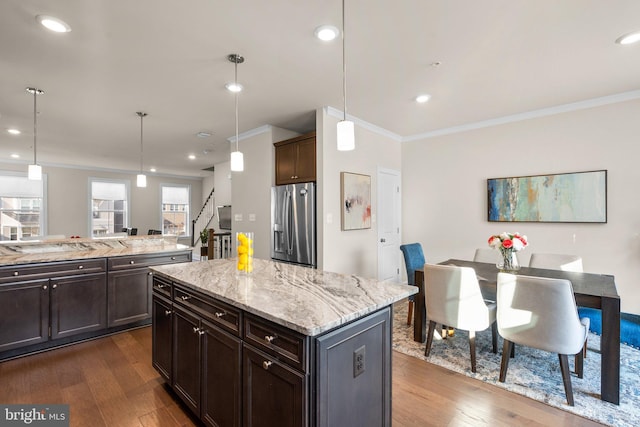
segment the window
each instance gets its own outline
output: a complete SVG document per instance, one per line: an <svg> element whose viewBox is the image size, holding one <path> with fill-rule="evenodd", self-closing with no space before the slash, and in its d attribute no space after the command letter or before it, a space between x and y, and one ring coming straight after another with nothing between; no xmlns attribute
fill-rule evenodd
<svg viewBox="0 0 640 427"><path fill-rule="evenodd" d="M44 229L45 217L43 206L45 206L44 200L46 176L40 181L30 180L25 176L18 175L3 171L0 175L0 240L20 240L24 237L41 236L45 233Z"/></svg>
<svg viewBox="0 0 640 427"><path fill-rule="evenodd" d="M161 189L162 197L162 222L163 220L162 230L164 235L189 236L189 212L190 186L168 185L162 185Z"/></svg>
<svg viewBox="0 0 640 427"><path fill-rule="evenodd" d="M128 181L108 180L103 180L91 178L90 185L91 219L90 217L91 236L96 237L121 232L123 228L128 227L128 203L129 185Z"/></svg>

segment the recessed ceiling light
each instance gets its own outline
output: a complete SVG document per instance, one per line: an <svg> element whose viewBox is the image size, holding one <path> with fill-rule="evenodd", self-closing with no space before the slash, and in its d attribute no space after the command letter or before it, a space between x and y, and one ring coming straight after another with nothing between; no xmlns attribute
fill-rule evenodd
<svg viewBox="0 0 640 427"><path fill-rule="evenodd" d="M431 97L431 95L427 94L423 94L419 95L415 98L416 102L421 103L425 103L429 101Z"/></svg>
<svg viewBox="0 0 640 427"><path fill-rule="evenodd" d="M235 92L240 92L243 90L243 86L241 84L235 83L231 82L233 83L228 83L225 85L226 89L232 92L237 93Z"/></svg>
<svg viewBox="0 0 640 427"><path fill-rule="evenodd" d="M154 167L150 168L150 172L156 172L156 168L152 168Z"/></svg>
<svg viewBox="0 0 640 427"><path fill-rule="evenodd" d="M188 155L188 158L191 160L195 160L196 158L196 156L192 154Z"/></svg>
<svg viewBox="0 0 640 427"><path fill-rule="evenodd" d="M335 39L339 34L339 30L335 26L329 25L323 25L315 28L314 34L317 38L323 41L331 41Z"/></svg>
<svg viewBox="0 0 640 427"><path fill-rule="evenodd" d="M68 24L61 20L57 18L45 15L37 15L36 18L37 21L46 28L52 31L59 33L63 33L70 32L71 28Z"/></svg>
<svg viewBox="0 0 640 427"><path fill-rule="evenodd" d="M196 136L202 138L207 138L212 136L212 133L207 131L201 131L197 133Z"/></svg>
<svg viewBox="0 0 640 427"><path fill-rule="evenodd" d="M624 35L620 37L615 42L622 45L626 45L635 43L639 41L640 41L640 31L636 31L636 32L629 33Z"/></svg>
<svg viewBox="0 0 640 427"><path fill-rule="evenodd" d="M7 129L7 132L13 135L17 135L21 134L21 132L20 130L11 128L12 129Z"/></svg>
<svg viewBox="0 0 640 427"><path fill-rule="evenodd" d="M10 155L10 157L15 159L20 158L20 155L15 153L14 153Z"/></svg>

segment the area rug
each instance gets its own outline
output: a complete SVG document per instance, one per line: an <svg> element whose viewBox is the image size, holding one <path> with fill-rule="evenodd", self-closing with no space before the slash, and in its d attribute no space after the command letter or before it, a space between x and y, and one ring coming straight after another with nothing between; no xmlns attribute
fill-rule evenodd
<svg viewBox="0 0 640 427"><path fill-rule="evenodd" d="M406 324L407 312L407 303L394 305L393 340L393 349L400 352L426 361L510 391L610 426L640 426L640 350L621 344L620 399L620 406L600 400L600 337L590 332L588 340L588 354L584 362L584 378L580 379L572 373L572 382L575 406L571 407L567 404L557 355L521 346L516 346L516 357L510 361L506 380L504 384L498 381L501 359L502 339L499 338L498 354L491 353L491 334L490 329L476 334L477 370L475 374L471 372L468 339L468 333L464 331L456 331L454 337L443 340L434 340L429 359L424 356L425 345L413 341L413 327ZM569 358L571 370L573 371L573 358Z"/></svg>

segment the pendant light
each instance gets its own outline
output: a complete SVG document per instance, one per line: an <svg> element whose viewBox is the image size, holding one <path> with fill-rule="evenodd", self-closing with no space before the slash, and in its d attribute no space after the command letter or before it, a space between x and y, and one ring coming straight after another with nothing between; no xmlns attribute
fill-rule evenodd
<svg viewBox="0 0 640 427"><path fill-rule="evenodd" d="M42 180L42 170L41 166L37 164L36 150L37 136L37 110L36 101L37 95L41 95L44 94L44 91L40 89L31 87L27 87L26 90L29 93L33 94L34 116L34 130L33 134L34 140L33 142L34 158L33 164L28 166L28 179L33 180Z"/></svg>
<svg viewBox="0 0 640 427"><path fill-rule="evenodd" d="M354 123L346 119L347 113L346 66L345 43L346 36L345 35L345 0L342 0L342 45L343 79L343 119L337 123L337 149L340 151L349 151L354 150L355 146Z"/></svg>
<svg viewBox="0 0 640 427"><path fill-rule="evenodd" d="M146 187L147 185L146 175L143 172L143 118L148 114L143 112L135 112L140 118L140 172L137 176L137 187Z"/></svg>
<svg viewBox="0 0 640 427"><path fill-rule="evenodd" d="M244 171L244 164L243 153L239 151L238 122L238 91L234 91L235 101L235 134L236 150L231 152L230 159L230 167L231 171L240 172ZM235 64L235 74L234 81L235 87L238 87L237 76L237 68L238 64L243 63L244 59L241 55L237 54L230 54L227 59Z"/></svg>

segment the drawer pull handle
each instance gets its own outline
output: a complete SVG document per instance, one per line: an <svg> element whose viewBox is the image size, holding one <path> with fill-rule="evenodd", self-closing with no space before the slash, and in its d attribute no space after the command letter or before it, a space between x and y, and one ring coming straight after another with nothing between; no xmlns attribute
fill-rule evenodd
<svg viewBox="0 0 640 427"><path fill-rule="evenodd" d="M172 311L170 310L165 310L165 315L168 316L172 314Z"/></svg>
<svg viewBox="0 0 640 427"><path fill-rule="evenodd" d="M78 269L82 269L85 267L83 265L79 265L78 268Z"/></svg>
<svg viewBox="0 0 640 427"><path fill-rule="evenodd" d="M216 312L215 315L218 319L219 318L225 315L227 313L225 312Z"/></svg>
<svg viewBox="0 0 640 427"><path fill-rule="evenodd" d="M172 255L171 260L176 260L176 258L177 257L173 256Z"/></svg>
<svg viewBox="0 0 640 427"><path fill-rule="evenodd" d="M48 286L47 285L43 285L42 289L43 288L45 290L49 289L48 288Z"/></svg>
<svg viewBox="0 0 640 427"><path fill-rule="evenodd" d="M200 330L201 329L197 327L193 327L193 331L194 333L198 333Z"/></svg>
<svg viewBox="0 0 640 427"><path fill-rule="evenodd" d="M151 276L152 276L153 273L152 272L148 272L148 275Z"/></svg>
<svg viewBox="0 0 640 427"><path fill-rule="evenodd" d="M201 330L198 331L198 334L201 336L205 334L206 333L205 331L201 329Z"/></svg>
<svg viewBox="0 0 640 427"><path fill-rule="evenodd" d="M157 288L160 289L162 289L166 287L167 286L169 285L161 284L157 284Z"/></svg>
<svg viewBox="0 0 640 427"><path fill-rule="evenodd" d="M268 361L263 361L263 365L262 363L263 369L268 370L272 364L274 362Z"/></svg>
<svg viewBox="0 0 640 427"><path fill-rule="evenodd" d="M265 336L264 338L267 343L271 343L278 337L274 336Z"/></svg>
<svg viewBox="0 0 640 427"><path fill-rule="evenodd" d="M132 259L129 263L132 265L135 263L134 259L133 261Z"/></svg>
<svg viewBox="0 0 640 427"><path fill-rule="evenodd" d="M182 301L186 301L190 299L191 297L192 296L183 295L180 297Z"/></svg>
<svg viewBox="0 0 640 427"><path fill-rule="evenodd" d="M58 285L57 284L53 284L52 287L52 289L56 289Z"/></svg>
<svg viewBox="0 0 640 427"><path fill-rule="evenodd" d="M18 276L19 274L18 270L17 272L16 270L13 274L13 276Z"/></svg>

